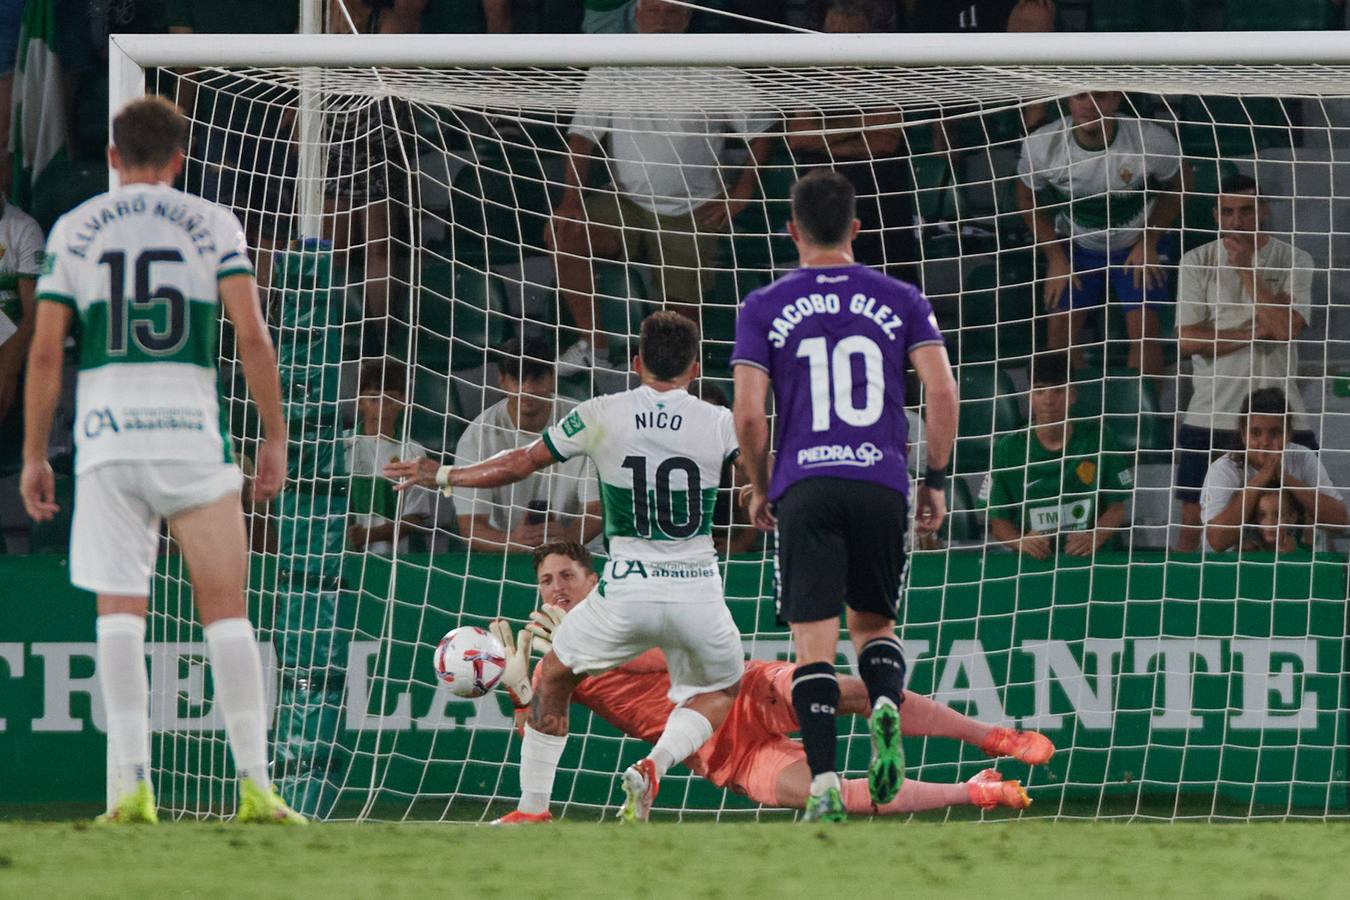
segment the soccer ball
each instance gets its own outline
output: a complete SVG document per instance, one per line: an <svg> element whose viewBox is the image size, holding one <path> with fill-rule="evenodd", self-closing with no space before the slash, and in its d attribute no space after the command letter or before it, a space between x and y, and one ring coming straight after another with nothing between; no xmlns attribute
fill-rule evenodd
<svg viewBox="0 0 1350 900"><path fill-rule="evenodd" d="M442 638L434 654L434 665L437 677L448 685L452 693L460 697L475 698L485 695L497 685L503 674L506 661L504 648L496 638L484 629L473 626L461 626L450 631Z"/></svg>

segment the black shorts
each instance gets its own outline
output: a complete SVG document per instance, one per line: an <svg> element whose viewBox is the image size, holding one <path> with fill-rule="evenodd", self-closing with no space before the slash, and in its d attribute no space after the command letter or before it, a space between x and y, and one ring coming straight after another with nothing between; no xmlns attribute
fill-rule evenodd
<svg viewBox="0 0 1350 900"><path fill-rule="evenodd" d="M776 586L778 619L786 623L809 622L839 617L845 604L854 611L875 613L894 619L897 615L900 590L906 564L907 506L904 494L872 482L816 476L792 485L773 506L777 517Z"/></svg>

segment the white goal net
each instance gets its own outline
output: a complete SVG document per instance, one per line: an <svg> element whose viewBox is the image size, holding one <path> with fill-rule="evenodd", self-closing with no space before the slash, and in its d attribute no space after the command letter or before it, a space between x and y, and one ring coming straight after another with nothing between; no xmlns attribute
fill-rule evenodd
<svg viewBox="0 0 1350 900"><path fill-rule="evenodd" d="M666 303L701 314L704 397L728 403L736 303L796 264L786 227L790 185L811 168L836 167L859 191L859 260L922 285L946 337L962 394L948 524L913 553L900 623L913 689L988 724L1042 730L1060 749L1048 767L1000 761L1004 776L1022 779L1035 803L1024 815L1059 817L1333 817L1347 814L1346 577L1343 492L1350 482L1350 65L1317 35L1227 36L1169 60L1181 43L1142 35L1007 36L969 41L853 35L687 41L516 39L114 39L114 104L144 88L180 102L192 121L185 188L236 210L254 248L281 365L292 442L286 494L251 516L255 554L250 609L275 662L274 777L296 807L323 818L480 820L500 813L516 799L519 747L504 694L464 702L436 688L431 653L447 629L504 617L522 624L537 602L529 553L501 553L495 534L570 536L596 486L580 468L495 497L395 500L375 467L398 453L464 462L512 444L582 399L626 388L640 320ZM180 817L231 813L234 799L224 735L213 718L184 568L171 556L155 581L151 639L178 661L176 677L154 685L155 765L162 803ZM752 659L790 659L789 636L773 615L771 540L742 524L726 489L716 524L728 598ZM555 814L594 820L617 801L619 773L646 748L577 706L555 794ZM1234 455L1240 401L1272 386L1291 399L1295 418L1276 475ZM992 764L977 747L940 736L906 738L910 778L953 784ZM674 769L657 805L679 815L761 816L761 806ZM1070 388L1060 392L1075 438L1060 452L1032 387L1033 357L1068 343ZM259 435L227 331L220 381L234 441L246 460ZM554 210L574 200L594 229L555 248L547 236ZM842 720L841 766L855 776L868 765L865 722ZM703 201L726 190L736 200L728 227L707 223ZM1146 272L1131 255L1142 219L1159 247ZM1073 298L1073 318L1046 307L1052 282ZM978 816L965 806L926 815ZM1059 280L1057 250L1075 271Z"/></svg>

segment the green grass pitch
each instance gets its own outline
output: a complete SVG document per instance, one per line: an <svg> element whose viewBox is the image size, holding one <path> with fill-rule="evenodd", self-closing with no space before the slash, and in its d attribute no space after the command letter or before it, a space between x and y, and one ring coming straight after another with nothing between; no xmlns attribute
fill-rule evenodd
<svg viewBox="0 0 1350 900"><path fill-rule="evenodd" d="M662 823L627 828L615 823L569 823L503 830L454 824L366 825L334 824L292 829L187 823L135 829L98 827L82 822L0 822L0 897L165 897L484 898L517 898L968 897L995 900L1058 898L1326 898L1347 896L1349 824L1113 824L1025 822L931 824L880 820L825 827L778 822Z"/></svg>

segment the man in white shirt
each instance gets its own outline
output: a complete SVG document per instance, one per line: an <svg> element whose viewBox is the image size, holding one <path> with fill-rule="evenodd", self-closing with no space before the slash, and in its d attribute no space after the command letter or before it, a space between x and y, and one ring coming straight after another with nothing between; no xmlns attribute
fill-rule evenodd
<svg viewBox="0 0 1350 900"><path fill-rule="evenodd" d="M400 420L406 408L407 371L403 365L390 360L372 359L362 365L359 381L357 407L357 432L346 439L350 475L348 545L350 549L388 556L393 550L396 536L400 553L408 552L411 534L428 531L432 518L432 493L421 488L397 493L382 474L383 466L393 460L422 458L429 455L426 448L414 441L400 439Z"/></svg>
<svg viewBox="0 0 1350 900"><path fill-rule="evenodd" d="M454 494L459 532L471 549L493 552L528 552L548 540L572 540L587 544L601 529L599 491L593 466L586 457L578 456L510 485L493 488L462 488ZM576 404L554 395L556 381L551 345L541 338L512 339L502 348L498 363L499 385L507 397L484 410L467 428L456 446L455 465L466 466L536 442L543 431L567 417Z"/></svg>
<svg viewBox="0 0 1350 900"><path fill-rule="evenodd" d="M1341 533L1347 523L1347 508L1340 491L1334 485L1315 451L1288 440L1290 408L1283 391L1275 386L1255 390L1242 405L1239 421L1240 447L1218 459L1208 469L1201 494L1205 550L1210 553L1239 549L1245 529L1257 524L1257 507L1263 495L1287 491L1323 544L1325 532Z"/></svg>
<svg viewBox="0 0 1350 900"><path fill-rule="evenodd" d="M732 115L711 114L695 106L682 113L638 114L623 110L635 95L676 92L687 71L658 68L595 68L587 76L568 137L569 155L564 191L546 238L555 253L559 288L582 338L563 353L558 362L568 369L593 366L607 357L608 336L597 328L592 258L620 259L649 268L654 297L699 322L704 292L710 287L722 234L755 192L756 168L766 158L772 141L764 134L779 121L772 114L748 111ZM635 16L638 31L649 34L683 32L688 27L690 8L655 0L639 0ZM722 159L728 131L749 142L750 158L733 183L723 178ZM606 143L606 158L615 182L610 189L584 192L594 153ZM735 70L702 70L699 76L725 78L728 91L746 91L744 76Z"/></svg>
<svg viewBox="0 0 1350 900"><path fill-rule="evenodd" d="M1264 207L1257 195L1255 179L1236 173L1223 180L1216 204L1220 238L1186 253L1181 260L1176 324L1180 356L1192 359L1192 396L1177 429L1176 496L1183 506L1177 551L1194 552L1200 548L1201 526L1200 489L1214 452L1239 449L1238 412L1254 389L1278 386L1287 396L1293 416L1292 441L1316 451L1318 445L1294 381L1299 363L1295 340L1306 327L1311 315L1311 285L1313 262L1309 254L1259 230Z"/></svg>
<svg viewBox="0 0 1350 900"><path fill-rule="evenodd" d="M1156 123L1117 114L1124 95L1116 90L1073 94L1066 101L1068 116L1035 130L1024 142L1016 187L1018 205L1046 261L1042 302L1047 313L1047 341L1051 349L1064 349L1073 342L1091 309L1105 303L1109 280L1113 300L1123 308L1130 340L1129 365L1147 374L1158 374L1163 366L1155 305L1170 300L1165 265L1170 239L1165 236L1180 213L1180 193L1187 177L1176 136Z"/></svg>
<svg viewBox="0 0 1350 900"><path fill-rule="evenodd" d="M33 333L36 283L43 251L44 239L41 229L32 217L0 197L0 423L17 400L19 381Z"/></svg>

